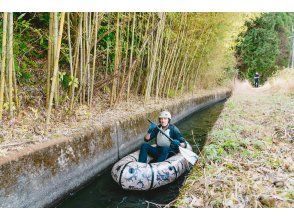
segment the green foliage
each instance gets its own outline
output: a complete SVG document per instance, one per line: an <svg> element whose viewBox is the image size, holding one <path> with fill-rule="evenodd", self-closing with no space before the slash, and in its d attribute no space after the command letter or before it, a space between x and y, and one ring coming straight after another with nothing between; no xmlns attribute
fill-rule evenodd
<svg viewBox="0 0 294 220"><path fill-rule="evenodd" d="M282 162L280 159L273 158L269 158L267 161L267 165L271 167L273 169L278 169L280 166L281 168Z"/></svg>
<svg viewBox="0 0 294 220"><path fill-rule="evenodd" d="M168 91L168 93L167 97L172 98L176 96L177 94L175 90L174 89L170 89L170 91Z"/></svg>
<svg viewBox="0 0 294 220"><path fill-rule="evenodd" d="M68 83L66 87L71 86L73 83L74 88L77 88L79 84L78 78L74 77L71 77L67 75L68 79L65 81L68 81Z"/></svg>
<svg viewBox="0 0 294 220"><path fill-rule="evenodd" d="M248 34L244 39L244 46L242 56L243 54L244 64L249 67L247 70L248 76L251 80L256 71L261 72L259 73L265 74L268 72L274 72L277 68L276 64L276 60L279 53L279 39L277 33L271 31L266 29L253 29L248 32Z"/></svg>
<svg viewBox="0 0 294 220"><path fill-rule="evenodd" d="M236 46L238 60L240 60L238 66L241 71L241 77L246 78L252 81L255 72L261 73L261 80L264 81L274 73L278 68L287 66L290 54L290 45L291 41L289 37L291 34L291 29L294 22L294 13L265 13L256 19L246 22L247 30L239 35L238 45Z"/></svg>
<svg viewBox="0 0 294 220"><path fill-rule="evenodd" d="M203 149L205 157L209 160L215 162L221 162L222 160L222 156L227 153L226 152L221 146L214 144L210 144L208 145Z"/></svg>
<svg viewBox="0 0 294 220"><path fill-rule="evenodd" d="M70 85L71 82L72 84L72 81L70 75L65 72L59 72L59 81L60 81L62 86L64 89L68 89Z"/></svg>
<svg viewBox="0 0 294 220"><path fill-rule="evenodd" d="M41 59L46 59L48 46L47 42L49 19L49 13L14 13L14 40L13 38L14 43L13 45L14 49L16 74L19 81L23 83L29 83L35 76L32 70L36 70L38 68L37 61ZM3 21L4 20L0 19L0 37L2 40L2 31ZM2 44L0 44L0 54L2 51Z"/></svg>
<svg viewBox="0 0 294 220"><path fill-rule="evenodd" d="M22 80L24 82L29 82L32 76L31 73L27 72L22 72L21 74L21 71L19 75L21 81Z"/></svg>
<svg viewBox="0 0 294 220"><path fill-rule="evenodd" d="M223 143L222 147L225 151L229 152L233 150L237 149L238 145L239 146L237 142L233 140L229 139L227 140Z"/></svg>

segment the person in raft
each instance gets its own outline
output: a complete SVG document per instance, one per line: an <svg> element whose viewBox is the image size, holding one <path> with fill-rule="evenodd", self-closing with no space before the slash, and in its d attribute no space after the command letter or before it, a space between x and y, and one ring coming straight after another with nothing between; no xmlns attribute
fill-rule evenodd
<svg viewBox="0 0 294 220"><path fill-rule="evenodd" d="M174 124L170 124L171 116L170 112L166 111L162 111L159 115L159 123L158 127L162 129L173 141L171 142L167 137L162 134L154 123L150 123L149 129L148 129L147 133L144 138L145 143L142 144L140 148L139 160L138 161L143 163L147 163L147 155L149 155L155 159L156 159L156 162L161 162L165 160L170 156L175 154L179 152L179 146L186 147L186 142L179 130ZM156 138L156 147L154 147L147 143L146 143L155 138Z"/></svg>

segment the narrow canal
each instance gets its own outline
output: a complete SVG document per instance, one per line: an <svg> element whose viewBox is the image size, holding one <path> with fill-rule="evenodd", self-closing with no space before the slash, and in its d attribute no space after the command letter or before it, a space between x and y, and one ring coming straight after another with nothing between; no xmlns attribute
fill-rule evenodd
<svg viewBox="0 0 294 220"><path fill-rule="evenodd" d="M83 208L90 207L94 208L95 207L120 207L125 208L130 207L160 207L159 205L165 205L172 201L176 198L183 183L188 173L186 173L172 183L162 187L149 191L140 192L132 191L126 191L120 188L120 187L111 177L111 166L98 176L92 179L91 181L78 191L69 196L56 206L60 208L72 207L76 208L79 207ZM193 114L176 124L186 139L193 147L194 152L196 152L204 146L207 134L211 129L217 119L223 108L224 100L199 111Z"/></svg>

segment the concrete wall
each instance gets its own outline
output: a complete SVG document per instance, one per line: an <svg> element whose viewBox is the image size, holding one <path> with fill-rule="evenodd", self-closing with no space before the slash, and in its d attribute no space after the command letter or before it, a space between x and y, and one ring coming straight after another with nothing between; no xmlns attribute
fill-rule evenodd
<svg viewBox="0 0 294 220"><path fill-rule="evenodd" d="M115 124L109 125L102 127L93 127L92 129L68 138L61 138L27 148L14 157L0 162L0 207L44 207L61 198L84 183L120 158L133 151L142 142L148 126L147 118L157 121L158 113L163 109L154 109L147 113L135 115L121 120ZM208 95L194 98L164 107L172 113L174 123L184 118L199 109L224 99L230 95L230 91L223 91L218 93L212 93Z"/></svg>

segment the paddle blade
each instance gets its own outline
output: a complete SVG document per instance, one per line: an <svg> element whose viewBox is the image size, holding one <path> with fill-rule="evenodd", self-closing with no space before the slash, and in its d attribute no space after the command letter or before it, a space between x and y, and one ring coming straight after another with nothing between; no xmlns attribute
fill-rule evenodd
<svg viewBox="0 0 294 220"><path fill-rule="evenodd" d="M195 164L198 159L199 158L197 154L192 151L189 150L185 148L179 147L179 150L182 155L187 161L193 165Z"/></svg>

